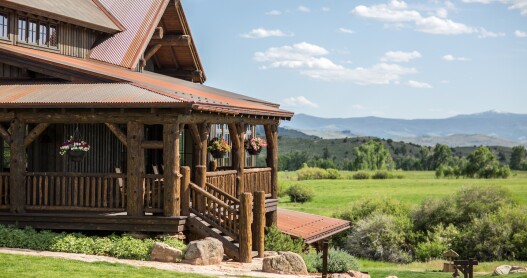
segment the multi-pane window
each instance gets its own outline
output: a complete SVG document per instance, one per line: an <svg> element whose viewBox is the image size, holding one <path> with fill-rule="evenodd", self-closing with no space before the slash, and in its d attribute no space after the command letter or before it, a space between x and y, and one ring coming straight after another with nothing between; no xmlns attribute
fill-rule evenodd
<svg viewBox="0 0 527 278"><path fill-rule="evenodd" d="M9 38L8 19L8 18L7 14L4 14L0 13L0 38Z"/></svg>
<svg viewBox="0 0 527 278"><path fill-rule="evenodd" d="M18 41L41 46L45 47L56 48L58 45L58 35L57 26L43 21L38 21L21 17L18 20Z"/></svg>

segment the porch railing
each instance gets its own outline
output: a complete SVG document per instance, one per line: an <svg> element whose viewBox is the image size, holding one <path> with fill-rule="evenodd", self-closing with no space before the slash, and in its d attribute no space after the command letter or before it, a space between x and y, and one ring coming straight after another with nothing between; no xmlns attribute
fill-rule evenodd
<svg viewBox="0 0 527 278"><path fill-rule="evenodd" d="M266 197L271 197L271 174L272 168L251 168L249 169L245 169L243 177L244 179L244 191L254 194L256 192L261 191L265 192Z"/></svg>
<svg viewBox="0 0 527 278"><path fill-rule="evenodd" d="M119 212L126 211L126 174L122 174L106 173L102 174L90 173L26 173L26 209L30 210L51 211L85 211L108 212Z"/></svg>
<svg viewBox="0 0 527 278"><path fill-rule="evenodd" d="M145 191L144 198L145 212L158 213L163 213L163 202L164 198L163 183L163 175L147 174L146 173L144 183Z"/></svg>
<svg viewBox="0 0 527 278"><path fill-rule="evenodd" d="M212 184L219 189L224 192L235 197L239 195L236 189L236 182L237 170L224 170L226 171L207 172L206 177L206 182Z"/></svg>
<svg viewBox="0 0 527 278"><path fill-rule="evenodd" d="M10 177L9 173L0 173L0 209L8 209L10 204Z"/></svg>

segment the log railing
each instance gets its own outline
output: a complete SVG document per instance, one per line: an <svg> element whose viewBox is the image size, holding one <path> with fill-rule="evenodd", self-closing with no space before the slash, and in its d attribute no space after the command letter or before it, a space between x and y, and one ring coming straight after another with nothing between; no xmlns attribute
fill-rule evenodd
<svg viewBox="0 0 527 278"><path fill-rule="evenodd" d="M164 198L163 183L163 175L146 174L144 183L145 191L144 198L145 212L159 213L163 213L163 202Z"/></svg>
<svg viewBox="0 0 527 278"><path fill-rule="evenodd" d="M10 177L9 173L0 173L0 209L7 209L9 208L10 200Z"/></svg>
<svg viewBox="0 0 527 278"><path fill-rule="evenodd" d="M108 212L121 212L126 210L126 174L104 173L105 174L87 173L26 173L26 209L30 210L51 211L85 211Z"/></svg>
<svg viewBox="0 0 527 278"><path fill-rule="evenodd" d="M227 170L225 171L207 172L206 177L206 182L212 184L217 188L231 196L237 197L238 193L236 189L236 182L237 170Z"/></svg>
<svg viewBox="0 0 527 278"><path fill-rule="evenodd" d="M265 192L266 197L271 197L271 174L272 168L251 168L249 169L245 169L243 175L245 192L251 193L254 195L255 192L261 191Z"/></svg>
<svg viewBox="0 0 527 278"><path fill-rule="evenodd" d="M240 224L240 209L239 211L240 202L236 199L227 197L227 194L223 194L225 198L229 199L229 203L223 201L194 183L190 183L190 187L191 211L205 221L225 234L237 241L239 240ZM218 195L219 189L216 194Z"/></svg>
<svg viewBox="0 0 527 278"><path fill-rule="evenodd" d="M206 191L215 197L228 205L233 208L238 209L239 205L239 199L236 198L218 188L214 185L210 183L206 183L205 188Z"/></svg>

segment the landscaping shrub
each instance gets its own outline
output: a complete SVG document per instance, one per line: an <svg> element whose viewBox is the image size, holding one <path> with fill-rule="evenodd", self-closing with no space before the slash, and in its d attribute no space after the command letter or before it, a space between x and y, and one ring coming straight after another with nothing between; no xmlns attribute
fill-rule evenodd
<svg viewBox="0 0 527 278"><path fill-rule="evenodd" d="M435 241L427 241L423 242L419 242L415 250L415 255L418 260L424 262L429 261L433 259L441 258L444 251L448 250L441 242Z"/></svg>
<svg viewBox="0 0 527 278"><path fill-rule="evenodd" d="M302 203L307 202L312 200L314 196L314 191L310 188L302 184L294 184L288 188L286 194L289 195L291 202L297 202Z"/></svg>
<svg viewBox="0 0 527 278"><path fill-rule="evenodd" d="M369 173L360 171L360 172L355 173L352 177L354 177L352 178L358 180L362 180L369 179L370 178L370 174Z"/></svg>
<svg viewBox="0 0 527 278"><path fill-rule="evenodd" d="M337 248L330 248L328 251L328 273L344 273L350 270L359 270L359 263L353 256L346 252ZM306 264L309 273L318 272L322 272L322 253L310 252L307 254L303 254L302 256Z"/></svg>
<svg viewBox="0 0 527 278"><path fill-rule="evenodd" d="M289 251L294 252L298 254L302 254L305 244L303 240L299 238L293 238L290 236L281 232L275 225L266 228L266 232L264 242L264 246L266 251Z"/></svg>
<svg viewBox="0 0 527 278"><path fill-rule="evenodd" d="M379 171L375 172L372 176L372 179L389 179L390 177L389 173L386 171Z"/></svg>
<svg viewBox="0 0 527 278"><path fill-rule="evenodd" d="M37 250L58 251L62 252L112 256L120 258L148 260L150 256L150 252L153 245L156 241L163 242L173 247L184 250L186 247L180 240L169 238L136 240L130 236L121 236L113 235L106 237L89 237L79 233L56 233L44 230L39 232L31 228L19 229L12 226L4 226L0 225L0 247L23 248Z"/></svg>
<svg viewBox="0 0 527 278"><path fill-rule="evenodd" d="M307 165L302 168L296 171L297 173L298 180L307 180L328 179L337 179L341 178L340 172L338 170L334 169L325 169L314 167L308 167Z"/></svg>

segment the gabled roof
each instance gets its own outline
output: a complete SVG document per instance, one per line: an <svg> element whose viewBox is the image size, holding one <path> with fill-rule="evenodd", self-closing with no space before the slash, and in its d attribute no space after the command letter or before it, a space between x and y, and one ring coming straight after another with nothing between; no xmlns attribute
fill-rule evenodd
<svg viewBox="0 0 527 278"><path fill-rule="evenodd" d="M106 39L94 47L89 54L89 58L101 61L131 69L135 68L151 37L163 13L170 0L98 0L102 6L112 14L124 26L125 30Z"/></svg>
<svg viewBox="0 0 527 278"><path fill-rule="evenodd" d="M142 72L135 72L125 68L90 60L86 60L12 45L0 44L0 58L7 63L11 61L21 64L27 64L31 63L33 67L41 66L43 71L48 70L49 74L53 75L52 71L67 72L72 75L81 73L113 82L129 83L141 88L163 94L191 104L193 110L215 112L238 115L239 114L277 117L290 119L294 113L279 109L278 105L241 95L191 82L154 73Z"/></svg>
<svg viewBox="0 0 527 278"><path fill-rule="evenodd" d="M104 32L113 34L123 30L122 25L107 11L99 5L98 0L2 0L0 5L30 13L47 17L73 24Z"/></svg>

